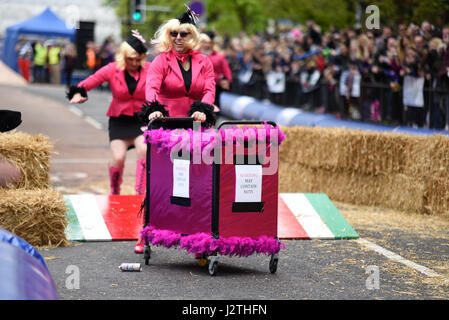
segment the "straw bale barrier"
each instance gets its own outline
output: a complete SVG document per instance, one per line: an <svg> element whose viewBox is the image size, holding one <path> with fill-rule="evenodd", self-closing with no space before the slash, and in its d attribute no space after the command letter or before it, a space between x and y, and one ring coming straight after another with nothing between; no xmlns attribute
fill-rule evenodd
<svg viewBox="0 0 449 320"><path fill-rule="evenodd" d="M44 189L49 188L51 184L50 179L50 158L53 151L53 147L48 138L41 134L33 135L21 132L14 132L10 133L0 133L0 158L4 159L18 167L22 174L22 179L13 186L18 188L35 189L33 188Z"/></svg>
<svg viewBox="0 0 449 320"><path fill-rule="evenodd" d="M35 189L31 190L21 189L0 190L0 226L20 237L34 246L40 247L45 246L60 246L68 244L65 234L65 229L67 225L66 214L66 205L62 194L54 190L48 189Z"/></svg>
<svg viewBox="0 0 449 320"><path fill-rule="evenodd" d="M400 210L434 214L449 214L449 138L442 135L436 135L424 137L393 133L385 133L337 128L283 127L282 131L287 137L280 148L279 183L280 192L325 192L332 200L356 204L382 207Z"/></svg>
<svg viewBox="0 0 449 320"><path fill-rule="evenodd" d="M66 238L65 229L67 225L66 214L67 208L61 193L51 189L50 174L50 158L53 152L53 147L48 138L41 134L33 135L16 131L0 134L0 159L5 160L19 168L21 172L21 179L13 184L6 187L0 187L0 227L8 230L36 247L68 245Z"/></svg>

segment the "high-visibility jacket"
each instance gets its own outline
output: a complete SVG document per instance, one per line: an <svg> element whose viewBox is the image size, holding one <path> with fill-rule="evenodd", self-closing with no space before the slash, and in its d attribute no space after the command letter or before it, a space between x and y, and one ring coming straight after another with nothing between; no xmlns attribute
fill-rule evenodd
<svg viewBox="0 0 449 320"><path fill-rule="evenodd" d="M87 49L86 52L86 56L87 60L86 63L89 69L94 69L96 65L96 58L95 51L92 49Z"/></svg>
<svg viewBox="0 0 449 320"><path fill-rule="evenodd" d="M35 65L42 66L44 66L46 61L46 49L39 43L35 45L35 49L34 60Z"/></svg>
<svg viewBox="0 0 449 320"><path fill-rule="evenodd" d="M59 58L60 50L62 50L58 47L51 47L48 52L48 60L49 64L58 64L60 61L60 56Z"/></svg>

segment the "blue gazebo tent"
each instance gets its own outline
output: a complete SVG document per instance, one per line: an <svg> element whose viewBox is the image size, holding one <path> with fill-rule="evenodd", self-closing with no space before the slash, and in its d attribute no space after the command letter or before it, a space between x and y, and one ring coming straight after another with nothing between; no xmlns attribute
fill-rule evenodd
<svg viewBox="0 0 449 320"><path fill-rule="evenodd" d="M54 37L69 38L72 42L75 37L76 29L67 28L65 21L58 17L50 8L46 8L42 13L28 20L11 26L6 29L6 33L4 41L2 61L13 70L18 71L17 60L17 53L15 49L18 40L21 35L33 35L47 38Z"/></svg>

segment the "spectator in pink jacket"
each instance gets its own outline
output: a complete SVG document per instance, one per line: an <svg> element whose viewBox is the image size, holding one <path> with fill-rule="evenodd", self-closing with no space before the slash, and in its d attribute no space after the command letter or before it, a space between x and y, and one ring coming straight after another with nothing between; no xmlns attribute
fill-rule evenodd
<svg viewBox="0 0 449 320"><path fill-rule="evenodd" d="M215 91L215 76L212 63L208 57L198 51L200 44L200 36L195 24L195 14L189 10L175 19L169 20L158 29L152 42L160 53L152 62L147 74L145 95L147 102L141 110L151 119L164 116L177 117L191 116L197 121L203 122L205 127L214 125L215 121L214 109Z"/></svg>
<svg viewBox="0 0 449 320"><path fill-rule="evenodd" d="M112 100L106 114L109 118L109 136L112 159L109 168L111 195L120 194L123 172L127 151L135 146L138 158L136 172L136 194L144 194L146 189L146 145L140 128L142 124L134 114L140 111L145 99L146 75L151 63L146 61L146 49L143 38L135 31L129 39L121 44L115 56L115 61L108 64L75 86L71 86L67 95L71 103L84 103L88 98L86 93L105 82L109 83L112 94Z"/></svg>
<svg viewBox="0 0 449 320"><path fill-rule="evenodd" d="M206 33L201 33L200 37L201 45L201 52L206 55L211 59L213 66L215 74L216 91L215 96L215 105L220 107L219 102L219 98L222 91L227 91L230 89L230 85L232 81L232 73L225 55L219 52L218 51L218 46L214 43L215 33L211 31Z"/></svg>

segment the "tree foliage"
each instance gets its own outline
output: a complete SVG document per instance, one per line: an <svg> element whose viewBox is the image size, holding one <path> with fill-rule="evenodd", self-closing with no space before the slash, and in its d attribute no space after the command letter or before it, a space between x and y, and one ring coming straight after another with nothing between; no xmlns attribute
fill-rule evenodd
<svg viewBox="0 0 449 320"><path fill-rule="evenodd" d="M356 21L355 13L358 3L362 10L362 26L366 17L365 10L368 5L375 5L379 6L381 27L384 25L395 26L400 23L412 23L419 24L425 20L439 26L449 22L449 1L445 0L360 0L268 0L206 0L208 29L212 28L223 34L235 35L243 30L251 34L265 30L269 19L288 19L295 24L299 23L303 24L308 20L315 20L325 31L331 23L341 28L353 26ZM158 27L166 20L177 16L185 10L184 0L147 0L148 5L157 5L171 8L172 12L155 12L147 11L145 24L139 25L129 25L129 0L105 0L106 5L114 6L118 15L122 20L124 38L129 33L129 29L137 27L145 38L151 38Z"/></svg>
<svg viewBox="0 0 449 320"><path fill-rule="evenodd" d="M354 3L359 2L364 9L365 7L372 4L379 6L381 25L386 25L394 27L401 23L409 24L412 23L420 25L423 21L427 21L437 26L441 27L449 22L449 2L446 0L403 0L399 1L395 0L380 0L376 1L364 0L350 0Z"/></svg>

